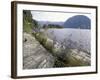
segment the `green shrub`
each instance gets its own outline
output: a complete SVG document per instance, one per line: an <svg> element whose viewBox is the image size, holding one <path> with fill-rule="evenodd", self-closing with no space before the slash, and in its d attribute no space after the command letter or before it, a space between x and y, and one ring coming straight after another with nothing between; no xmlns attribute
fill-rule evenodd
<svg viewBox="0 0 100 80"><path fill-rule="evenodd" d="M47 40L48 39L44 37L42 40L42 43L45 47Z"/></svg>
<svg viewBox="0 0 100 80"><path fill-rule="evenodd" d="M36 39L40 42L40 45L41 43L43 47L44 46L48 51L52 53L53 51L53 41L52 40L47 38L43 33L36 33L34 34Z"/></svg>
<svg viewBox="0 0 100 80"><path fill-rule="evenodd" d="M47 40L45 45L46 49L48 49L51 53L53 50L53 42Z"/></svg>
<svg viewBox="0 0 100 80"><path fill-rule="evenodd" d="M36 35L36 36L39 42L42 43L43 37L39 34Z"/></svg>

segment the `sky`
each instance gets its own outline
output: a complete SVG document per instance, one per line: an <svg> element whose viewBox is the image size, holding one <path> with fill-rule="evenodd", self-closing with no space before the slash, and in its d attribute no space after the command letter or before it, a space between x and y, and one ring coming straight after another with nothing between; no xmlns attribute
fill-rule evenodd
<svg viewBox="0 0 100 80"><path fill-rule="evenodd" d="M41 11L31 11L33 19L37 20L38 21L45 21L58 22L64 22L69 18L76 15L82 15L86 16L90 18L92 16L90 14L82 13L78 13L74 12L76 13L68 12L55 12Z"/></svg>

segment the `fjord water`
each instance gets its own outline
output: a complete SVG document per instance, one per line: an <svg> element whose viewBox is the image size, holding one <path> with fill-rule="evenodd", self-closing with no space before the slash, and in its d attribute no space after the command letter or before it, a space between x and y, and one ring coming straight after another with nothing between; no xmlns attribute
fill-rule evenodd
<svg viewBox="0 0 100 80"><path fill-rule="evenodd" d="M49 29L46 31L46 35L47 34L49 38L53 39L54 40L55 38L58 43L62 43L63 41L64 45L65 45L71 48L80 49L86 51L90 53L91 48L90 50L91 46L91 30L89 29L77 29L69 28L66 28L62 29Z"/></svg>

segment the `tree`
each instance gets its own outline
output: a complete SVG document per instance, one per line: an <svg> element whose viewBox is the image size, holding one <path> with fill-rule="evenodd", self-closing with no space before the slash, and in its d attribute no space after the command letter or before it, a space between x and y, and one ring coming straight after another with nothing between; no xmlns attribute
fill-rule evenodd
<svg viewBox="0 0 100 80"><path fill-rule="evenodd" d="M23 10L23 28L24 32L31 33L33 32L31 31L35 28L38 28L38 24L37 21L32 18L32 15L30 10Z"/></svg>

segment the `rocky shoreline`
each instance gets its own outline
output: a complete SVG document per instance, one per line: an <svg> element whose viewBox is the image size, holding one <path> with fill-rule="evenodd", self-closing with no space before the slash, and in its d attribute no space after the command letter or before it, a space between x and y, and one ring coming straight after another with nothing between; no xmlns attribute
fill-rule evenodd
<svg viewBox="0 0 100 80"><path fill-rule="evenodd" d="M90 55L85 52L77 50L78 49L66 49L66 51L64 51L64 49L59 46L56 45L60 44L56 42L56 44L54 44L53 40L50 39L43 35L39 33L35 34L33 32L33 36L32 34L24 33L23 36L24 36L23 47L23 69L29 69L44 68L62 67L66 67L81 66L90 66L91 59Z"/></svg>
<svg viewBox="0 0 100 80"><path fill-rule="evenodd" d="M26 33L24 33L23 36L24 40L23 38L24 42L23 40L23 69L29 69L44 68L52 68L54 64L54 57L40 44L35 38L35 37L30 34ZM25 40L26 38L26 42Z"/></svg>

